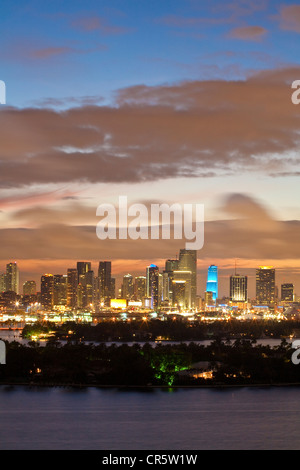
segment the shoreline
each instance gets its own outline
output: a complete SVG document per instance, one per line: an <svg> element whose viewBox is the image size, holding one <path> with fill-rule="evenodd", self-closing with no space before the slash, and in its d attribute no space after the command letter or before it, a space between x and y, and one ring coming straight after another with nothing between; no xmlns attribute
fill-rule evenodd
<svg viewBox="0 0 300 470"><path fill-rule="evenodd" d="M240 388L273 388L300 387L300 382L294 383L276 383L270 384L266 383L240 384L229 384L199 385L174 385L170 386L164 385L125 385L108 385L86 384L73 384L51 383L47 383L43 384L39 383L28 383L24 382L16 383L6 382L8 383L0 383L0 386L18 387L57 388L90 388L109 389L132 390L152 390L159 389L163 390L178 389L217 389Z"/></svg>

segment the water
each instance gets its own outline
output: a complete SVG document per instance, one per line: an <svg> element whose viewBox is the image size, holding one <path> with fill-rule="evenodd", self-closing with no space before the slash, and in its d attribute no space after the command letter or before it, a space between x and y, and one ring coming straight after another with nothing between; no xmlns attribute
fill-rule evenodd
<svg viewBox="0 0 300 470"><path fill-rule="evenodd" d="M186 389L168 390L154 389L149 391L88 388L84 389L23 387L0 386L0 418L1 422L0 443L0 450L54 450L58 449L75 450L211 450L225 449L242 450L254 449L273 450L300 450L300 428L299 424L300 408L300 389L296 387L207 389Z"/></svg>

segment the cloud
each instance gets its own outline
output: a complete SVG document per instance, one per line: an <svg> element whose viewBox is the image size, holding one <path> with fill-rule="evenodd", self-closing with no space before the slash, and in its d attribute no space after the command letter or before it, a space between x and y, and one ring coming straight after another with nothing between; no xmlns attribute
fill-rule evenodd
<svg viewBox="0 0 300 470"><path fill-rule="evenodd" d="M105 35L115 35L124 34L133 31L129 28L120 26L113 25L109 23L107 19L99 16L86 16L75 19L70 23L73 28L82 32L89 32L98 31Z"/></svg>
<svg viewBox="0 0 300 470"><path fill-rule="evenodd" d="M266 35L267 31L265 28L258 26L246 26L242 27L238 27L231 30L229 34L229 37L237 39L246 40L256 41L261 39L262 37Z"/></svg>
<svg viewBox="0 0 300 470"><path fill-rule="evenodd" d="M291 103L291 83L300 73L300 68L265 71L242 81L194 81L151 87L143 85L127 88L116 92L114 106L82 106L60 111L48 109L30 108L21 109L3 108L0 112L0 139L1 187L19 187L39 184L83 182L88 183L132 183L170 178L221 175L252 171L268 174L294 171L299 165L299 157L292 158L288 155L299 148L299 109Z"/></svg>
<svg viewBox="0 0 300 470"><path fill-rule="evenodd" d="M287 5L281 7L279 15L277 18L278 19L280 24L280 28L283 30L291 31L295 32L300 33L300 5Z"/></svg>

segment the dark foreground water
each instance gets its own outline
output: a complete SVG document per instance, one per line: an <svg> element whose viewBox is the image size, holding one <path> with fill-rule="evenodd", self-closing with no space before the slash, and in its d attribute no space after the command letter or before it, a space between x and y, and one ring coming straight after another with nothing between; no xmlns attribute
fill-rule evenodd
<svg viewBox="0 0 300 470"><path fill-rule="evenodd" d="M273 449L300 450L300 388L295 387L265 388L209 389L193 389L138 391L122 391L114 389L95 389L33 388L0 386L0 450L21 449L45 449L152 450Z"/></svg>

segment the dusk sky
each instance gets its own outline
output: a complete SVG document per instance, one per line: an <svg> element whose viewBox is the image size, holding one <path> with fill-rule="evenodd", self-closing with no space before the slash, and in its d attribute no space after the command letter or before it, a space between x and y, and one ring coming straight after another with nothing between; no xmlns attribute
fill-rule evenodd
<svg viewBox="0 0 300 470"><path fill-rule="evenodd" d="M292 82L300 79L300 5L283 1L123 0L22 1L0 0L0 79L6 82L8 104L0 106L0 272L4 271L6 262L17 261L21 271L21 283L29 279L39 280L43 273L63 274L78 261L92 261L95 270L100 260L112 260L113 275L119 280L125 274L142 275L151 262L163 269L165 260L176 256L186 241L162 240L149 241L116 240L101 241L96 237L97 207L103 203L117 204L119 195L126 195L130 203L205 204L205 247L198 252L198 294L204 295L207 266L217 264L220 269L220 295L228 295L228 276L233 273L236 261L240 274L250 275L250 295L254 294L255 267L272 264L277 270L277 286L284 282L295 282L296 292L300 296L300 270L299 139L300 105L292 104Z"/></svg>

